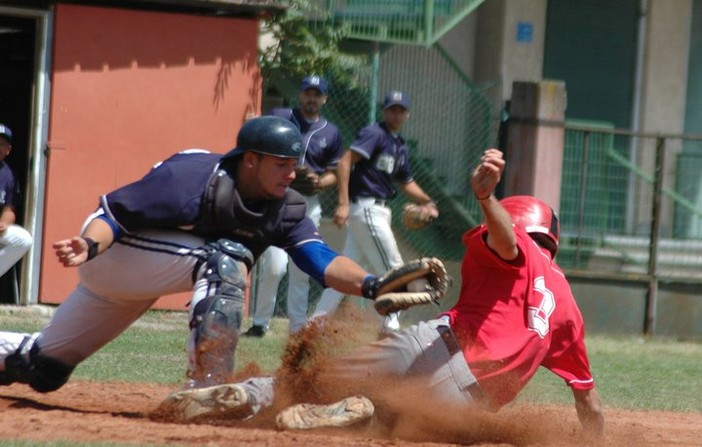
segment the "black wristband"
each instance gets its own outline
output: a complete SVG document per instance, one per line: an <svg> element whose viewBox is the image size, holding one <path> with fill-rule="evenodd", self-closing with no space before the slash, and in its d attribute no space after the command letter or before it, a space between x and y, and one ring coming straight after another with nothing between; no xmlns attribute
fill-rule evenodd
<svg viewBox="0 0 702 447"><path fill-rule="evenodd" d="M99 243L95 242L92 238L87 237L83 237L83 238L88 246L88 251L87 260L90 260L97 256L98 252L98 247Z"/></svg>
<svg viewBox="0 0 702 447"><path fill-rule="evenodd" d="M378 277L374 275L369 274L363 279L362 284L362 296L369 299L374 300L377 296L377 292L380 287L380 281Z"/></svg>

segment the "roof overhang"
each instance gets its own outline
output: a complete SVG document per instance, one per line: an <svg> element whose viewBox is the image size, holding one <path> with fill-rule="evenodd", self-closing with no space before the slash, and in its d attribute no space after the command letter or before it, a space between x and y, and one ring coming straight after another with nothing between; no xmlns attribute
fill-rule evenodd
<svg viewBox="0 0 702 447"><path fill-rule="evenodd" d="M287 9L287 3L282 0L62 0L0 0L0 6L17 6L35 8L47 8L56 4L80 4L92 6L112 7L185 13L207 15L230 16L263 17L279 14Z"/></svg>

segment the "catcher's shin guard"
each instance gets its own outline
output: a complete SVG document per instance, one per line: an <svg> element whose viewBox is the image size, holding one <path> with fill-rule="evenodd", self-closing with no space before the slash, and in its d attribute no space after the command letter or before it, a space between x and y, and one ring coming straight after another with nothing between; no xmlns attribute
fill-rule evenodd
<svg viewBox="0 0 702 447"><path fill-rule="evenodd" d="M207 261L204 272L204 276L208 283L208 295L194 306L190 323L191 333L194 343L194 353L191 353L191 364L189 368L188 375L196 387L214 385L224 383L228 380L234 367L234 357L242 321L246 286L246 276L253 260L251 253L243 245L225 240L221 240L211 246L213 249Z"/></svg>

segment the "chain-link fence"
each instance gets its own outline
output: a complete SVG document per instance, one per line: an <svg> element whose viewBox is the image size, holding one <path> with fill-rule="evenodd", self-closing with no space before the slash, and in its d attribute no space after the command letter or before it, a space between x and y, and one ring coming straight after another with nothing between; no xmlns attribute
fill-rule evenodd
<svg viewBox="0 0 702 447"><path fill-rule="evenodd" d="M564 151L563 181L560 208L562 231L562 245L558 260L561 265L572 270L602 271L609 274L652 275L663 278L686 278L702 282L702 194L699 174L702 168L702 138L690 136L658 135L627 132L582 122L567 124ZM658 256L656 260L651 258L652 253Z"/></svg>
<svg viewBox="0 0 702 447"><path fill-rule="evenodd" d="M387 90L400 90L409 94L411 101L411 115L401 131L410 149L410 161L416 181L439 205L441 215L428 230L409 232L399 224L400 211L406 199L401 193L389 203L393 213L393 228L404 259L408 260L420 256L431 255L458 262L463 253L460 243L455 242L462 232L476 223L478 209L470 199L469 177L474 163L485 148L495 144L497 129L497 114L481 90L472 85L439 48L394 46L381 51L376 76L370 63L356 72L354 85L342 84L330 78L328 101L321 113L340 128L345 148L351 144L360 129L381 118L380 102ZM327 238L335 227L330 223L337 202L337 189L331 188L320 195L323 212L322 234ZM276 315L284 315L287 290L287 276L279 285ZM297 104L297 82L287 82L287 90L281 103L293 107ZM320 294L320 286L312 281L310 311ZM255 270L253 280L253 310L257 291L257 276ZM338 231L334 231L334 237L338 237ZM369 63L373 56L369 53Z"/></svg>
<svg viewBox="0 0 702 447"><path fill-rule="evenodd" d="M702 137L674 135L656 135L623 131L583 122L567 125L564 149L563 179L560 208L562 228L561 245L557 259L572 281L590 285L581 295L589 297L589 321L608 331L615 331L627 322L636 325L639 319L644 334L663 333L679 336L699 336L701 328L697 316L702 308L699 299L699 288L702 283L702 232L699 225L702 212L700 172L702 157ZM609 317L619 318L617 325L606 323Z"/></svg>

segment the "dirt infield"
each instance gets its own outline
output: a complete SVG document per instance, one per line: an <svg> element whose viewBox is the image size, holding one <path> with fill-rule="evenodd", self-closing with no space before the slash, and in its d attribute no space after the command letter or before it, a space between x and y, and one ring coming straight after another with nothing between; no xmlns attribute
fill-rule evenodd
<svg viewBox="0 0 702 447"><path fill-rule="evenodd" d="M337 350L359 344L354 338L370 331L357 329L364 323L362 318L348 318L344 324L328 322L321 327L310 325L300 335L289 340L277 374L276 401L273 408L248 421L207 421L196 424L179 423L155 417L155 410L172 389L170 385L115 382L96 382L72 379L57 392L38 394L25 385L0 386L0 446L6 440L24 440L33 442L108 443L112 445L227 446L435 446L462 445L485 446L572 446L589 445L642 447L653 446L702 446L702 413L635 412L605 408L606 427L604 439L593 442L584 438L573 406L512 404L496 414L475 411L468 412L437 405L435 399L421 395L421 388L410 383L364 383L363 393L373 398L377 411L373 420L361 427L303 432L283 432L275 430L274 419L277 411L293 402L330 402L350 393L337 383L318 380L319 367ZM233 381L260 374L255 363L241 369Z"/></svg>
<svg viewBox="0 0 702 447"><path fill-rule="evenodd" d="M0 443L5 440L92 442L109 442L115 444L181 445L198 446L401 446L493 445L583 445L574 411L571 407L511 407L488 419L493 426L470 433L456 426L434 427L436 434L404 432L401 436L380 435L369 426L363 428L307 432L278 432L267 418L245 422L218 422L210 424L185 424L153 421L149 415L170 390L164 385L121 383L97 383L72 380L60 390L47 394L36 393L26 386L17 384L0 388ZM607 423L605 438L599 445L616 446L699 446L702 439L702 414L654 412L637 412L608 409L606 413ZM421 437L427 437L441 442L429 442Z"/></svg>

